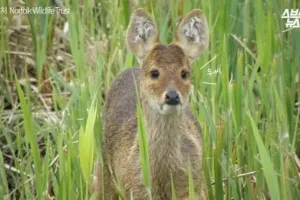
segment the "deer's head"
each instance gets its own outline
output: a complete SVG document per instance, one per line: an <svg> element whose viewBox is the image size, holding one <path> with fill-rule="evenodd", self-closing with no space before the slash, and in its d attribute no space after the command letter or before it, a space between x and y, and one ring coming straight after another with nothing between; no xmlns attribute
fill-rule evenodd
<svg viewBox="0 0 300 200"><path fill-rule="evenodd" d="M132 15L127 32L127 46L135 55L141 67L140 86L140 95L142 102L150 105L150 107L164 115L174 114L180 112L187 103L191 86L191 80L190 76L192 62L207 48L209 40L207 20L205 15L201 10L197 9L192 11L185 16L177 28L173 42L168 45L164 45L159 42L159 36L157 27L155 23L148 13L142 9L137 9Z"/></svg>

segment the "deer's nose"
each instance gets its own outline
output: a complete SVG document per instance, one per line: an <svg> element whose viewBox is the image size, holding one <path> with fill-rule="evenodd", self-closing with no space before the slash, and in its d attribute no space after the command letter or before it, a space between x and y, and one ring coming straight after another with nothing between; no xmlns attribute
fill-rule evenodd
<svg viewBox="0 0 300 200"><path fill-rule="evenodd" d="M165 99L166 104L171 105L176 105L180 103L180 99L179 95L175 89L171 89L169 90L168 90L166 94Z"/></svg>

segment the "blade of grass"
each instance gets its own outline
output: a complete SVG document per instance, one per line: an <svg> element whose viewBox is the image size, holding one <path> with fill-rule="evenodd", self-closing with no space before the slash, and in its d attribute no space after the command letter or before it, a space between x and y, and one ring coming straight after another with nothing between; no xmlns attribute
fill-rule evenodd
<svg viewBox="0 0 300 200"><path fill-rule="evenodd" d="M43 194L43 186L41 166L41 159L39 149L37 142L37 138L36 138L33 126L33 122L30 109L28 102L29 101L26 102L24 94L16 75L15 76L17 90L23 114L24 122L25 133L27 142L30 144L30 148L31 154L33 158L34 164L34 170L36 178L35 179L35 185L37 193L39 199L41 199Z"/></svg>
<svg viewBox="0 0 300 200"><path fill-rule="evenodd" d="M253 134L259 150L260 155L260 159L265 177L269 190L270 195L272 200L279 200L280 198L280 192L279 194L280 189L278 183L277 175L276 174L274 170L273 163L269 155L267 148L265 147L258 130L256 124L251 115L249 111L248 110L247 115L251 123L252 127Z"/></svg>
<svg viewBox="0 0 300 200"><path fill-rule="evenodd" d="M94 126L97 114L97 106L95 106L95 99L92 103L89 111L85 129L84 130L82 126L80 130L79 141L79 152L80 164L83 175L84 178L86 183L89 183L91 177L93 165L94 155Z"/></svg>

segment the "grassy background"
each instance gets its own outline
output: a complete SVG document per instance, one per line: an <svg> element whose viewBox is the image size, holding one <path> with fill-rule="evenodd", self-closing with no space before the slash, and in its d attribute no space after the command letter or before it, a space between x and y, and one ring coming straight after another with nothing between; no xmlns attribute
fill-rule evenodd
<svg viewBox="0 0 300 200"><path fill-rule="evenodd" d="M206 13L210 30L210 47L193 66L194 89L191 98L191 105L202 126L204 141L204 167L210 199L300 199L300 162L297 156L300 142L299 131L299 117L300 29L286 29L285 22L281 17L283 10L300 8L300 3L295 0L229 0L225 1L209 0L172 1L168 0L142 1L127 0L119 1L90 1L69 0L63 2L70 12L64 15L17 15L1 13L0 52L0 199L94 199L87 189L94 160L101 159L101 111L106 92L116 74L124 69L137 65L133 55L126 50L124 39L126 28L134 8L143 7L153 14L161 34L160 39L162 43L171 43L176 25L183 15L195 8L200 8ZM2 7L51 6L47 0L24 1L1 1ZM216 70L220 73L208 74Z"/></svg>

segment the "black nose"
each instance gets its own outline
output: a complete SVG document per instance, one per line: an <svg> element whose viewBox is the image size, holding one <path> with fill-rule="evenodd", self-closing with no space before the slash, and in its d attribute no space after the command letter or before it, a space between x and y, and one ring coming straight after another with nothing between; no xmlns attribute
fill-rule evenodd
<svg viewBox="0 0 300 200"><path fill-rule="evenodd" d="M168 92L166 94L165 98L165 102L169 105L176 105L180 103L180 99L178 93L177 94L176 90L172 89L173 90L168 90Z"/></svg>

